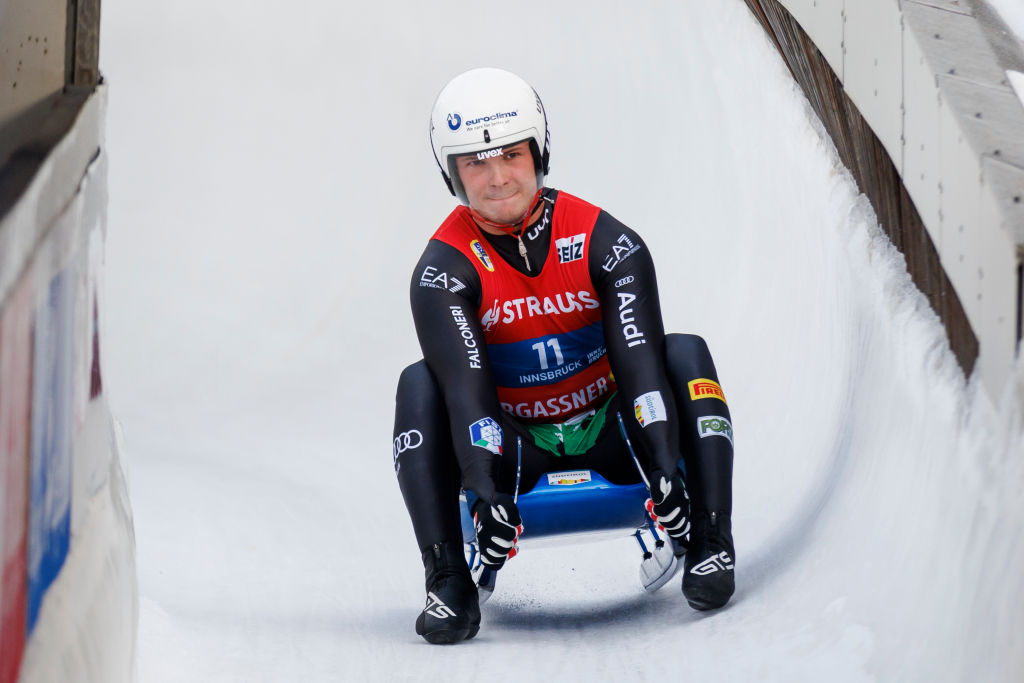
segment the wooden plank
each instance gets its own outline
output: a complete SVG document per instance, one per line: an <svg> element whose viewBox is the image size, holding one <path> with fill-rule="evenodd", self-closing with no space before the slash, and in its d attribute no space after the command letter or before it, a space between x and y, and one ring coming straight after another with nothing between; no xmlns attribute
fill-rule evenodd
<svg viewBox="0 0 1024 683"><path fill-rule="evenodd" d="M979 343L958 296L941 264L937 250L889 155L844 89L840 80L808 35L778 0L745 0L771 38L835 144L841 160L854 177L861 191L867 196L875 210L882 228L905 257L909 274L944 324L951 348L965 374L970 375L978 359Z"/></svg>

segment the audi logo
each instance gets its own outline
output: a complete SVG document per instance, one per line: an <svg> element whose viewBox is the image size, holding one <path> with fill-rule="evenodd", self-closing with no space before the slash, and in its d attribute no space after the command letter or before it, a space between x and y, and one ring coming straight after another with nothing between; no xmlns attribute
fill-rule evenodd
<svg viewBox="0 0 1024 683"><path fill-rule="evenodd" d="M634 280L634 276L630 275L620 279L615 282L614 285L617 288L627 284L631 284Z"/></svg>
<svg viewBox="0 0 1024 683"><path fill-rule="evenodd" d="M414 429L409 431L403 432L396 436L394 440L393 451L395 460L403 452L417 448L423 443L423 435L418 430Z"/></svg>

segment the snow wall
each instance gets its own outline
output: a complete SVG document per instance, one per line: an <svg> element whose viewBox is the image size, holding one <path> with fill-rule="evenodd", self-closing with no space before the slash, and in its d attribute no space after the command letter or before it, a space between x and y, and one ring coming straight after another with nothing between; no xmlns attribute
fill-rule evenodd
<svg viewBox="0 0 1024 683"><path fill-rule="evenodd" d="M116 683L133 680L137 599L132 519L120 457L119 440L104 393L100 369L100 318L107 194L107 159L104 148L106 89L70 87L38 125L41 132L15 151L0 174L0 190L5 198L17 193L0 224L0 470L0 550L2 554L2 589L0 593L0 682L89 681ZM48 137L59 121L69 124L50 149Z"/></svg>
<svg viewBox="0 0 1024 683"><path fill-rule="evenodd" d="M1024 50L1018 39L981 0L748 0L824 121L847 166L851 168L862 191L870 197L884 229L906 256L912 276L945 324L953 349L968 375L975 369L992 398L1000 397L1013 366L1021 336L1021 257L1024 243ZM814 61L827 62L847 97L837 102L821 84L829 77L806 72L822 69ZM833 126L834 109L855 108L858 123ZM862 115L881 149L853 140L864 135ZM903 187L892 187L882 166L891 166ZM800 24L805 34L794 36L785 11ZM821 54L805 57L807 35Z"/></svg>

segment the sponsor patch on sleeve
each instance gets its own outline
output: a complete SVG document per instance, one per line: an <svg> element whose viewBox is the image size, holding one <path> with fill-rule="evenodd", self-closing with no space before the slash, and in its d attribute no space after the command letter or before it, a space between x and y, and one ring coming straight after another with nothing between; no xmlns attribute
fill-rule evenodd
<svg viewBox="0 0 1024 683"><path fill-rule="evenodd" d="M697 418L697 429L699 437L703 439L712 436L721 436L727 438L730 443L734 445L733 438L733 429L729 420L721 416L703 416Z"/></svg>
<svg viewBox="0 0 1024 683"><path fill-rule="evenodd" d="M569 471L547 473L548 484L552 486L570 486L588 482L592 479L590 470L580 470L576 471Z"/></svg>
<svg viewBox="0 0 1024 683"><path fill-rule="evenodd" d="M645 427L652 423L667 420L667 414L664 402L662 396L659 391L652 391L644 394L634 399L634 409L636 418L641 427Z"/></svg>
<svg viewBox="0 0 1024 683"><path fill-rule="evenodd" d="M489 417L485 417L469 426L470 440L473 445L483 448L497 455L502 455L503 433L500 424L496 421Z"/></svg>
<svg viewBox="0 0 1024 683"><path fill-rule="evenodd" d="M717 382L706 378L699 378L688 382L688 386L691 400L695 401L700 399L709 398L716 398L727 404L723 390Z"/></svg>

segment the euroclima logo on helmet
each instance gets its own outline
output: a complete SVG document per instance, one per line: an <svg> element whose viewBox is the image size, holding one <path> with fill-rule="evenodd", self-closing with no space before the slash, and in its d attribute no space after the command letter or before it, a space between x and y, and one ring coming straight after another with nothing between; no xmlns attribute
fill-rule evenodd
<svg viewBox="0 0 1024 683"><path fill-rule="evenodd" d="M518 117L518 110L504 112L496 112L492 114L467 120L465 122L466 130L472 130L487 125L493 126L494 125L508 123L510 118Z"/></svg>
<svg viewBox="0 0 1024 683"><path fill-rule="evenodd" d="M447 120L449 128L453 131L458 130L461 125L462 121L461 116L457 113L449 113Z"/></svg>

